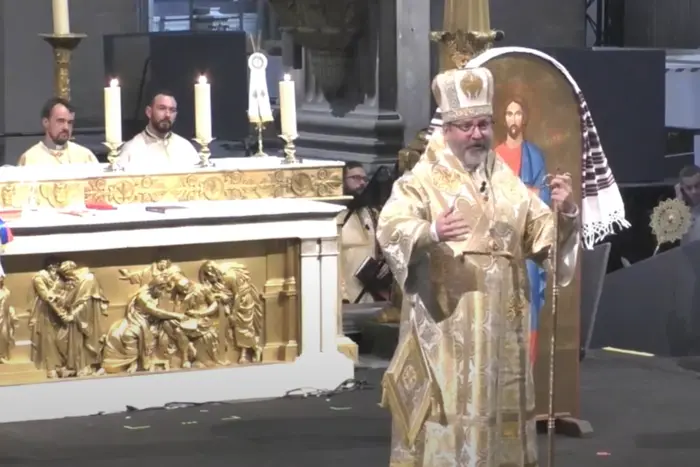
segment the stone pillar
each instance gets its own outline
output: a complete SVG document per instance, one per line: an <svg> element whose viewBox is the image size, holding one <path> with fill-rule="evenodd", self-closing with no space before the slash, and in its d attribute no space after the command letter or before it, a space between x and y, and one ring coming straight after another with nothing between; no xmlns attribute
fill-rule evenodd
<svg viewBox="0 0 700 467"><path fill-rule="evenodd" d="M322 352L338 352L338 316L340 315L339 298L339 242L337 237L325 238L321 240L320 261L320 276L322 281L321 304L322 321L321 324L321 346Z"/></svg>
<svg viewBox="0 0 700 467"><path fill-rule="evenodd" d="M418 132L428 127L434 108L430 87L432 77L431 62L431 44L429 38L431 30L431 11L436 0L396 0L395 19L396 17L397 59L398 110L403 119L405 128L404 133L403 145L407 144L415 138Z"/></svg>
<svg viewBox="0 0 700 467"><path fill-rule="evenodd" d="M322 343L321 322L322 316L321 301L322 289L320 261L321 247L320 241L316 239L302 240L300 252L301 300L300 358L313 358L322 353Z"/></svg>
<svg viewBox="0 0 700 467"><path fill-rule="evenodd" d="M397 109L396 1L370 0L304 0L296 3L295 8L289 9L287 1L271 0L282 25L305 50L301 99L298 103L299 153L302 157L357 161L368 164L395 161L397 152L403 145L403 123ZM327 12L323 17L316 14L319 9Z"/></svg>

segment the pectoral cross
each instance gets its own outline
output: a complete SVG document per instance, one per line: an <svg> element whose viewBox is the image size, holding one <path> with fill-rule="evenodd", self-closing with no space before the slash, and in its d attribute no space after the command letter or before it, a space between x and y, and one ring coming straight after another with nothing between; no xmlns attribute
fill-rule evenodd
<svg viewBox="0 0 700 467"><path fill-rule="evenodd" d="M443 44L440 56L440 69L444 71L455 67L462 68L473 57L489 49L495 41L502 39L504 35L502 31L491 30L490 23L490 17L489 0L444 0L444 10L443 31L431 32L431 40Z"/></svg>

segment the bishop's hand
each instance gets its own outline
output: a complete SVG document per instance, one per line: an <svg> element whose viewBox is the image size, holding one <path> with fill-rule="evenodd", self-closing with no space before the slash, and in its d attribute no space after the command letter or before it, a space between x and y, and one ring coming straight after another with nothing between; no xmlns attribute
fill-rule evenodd
<svg viewBox="0 0 700 467"><path fill-rule="evenodd" d="M577 210L573 197L572 179L569 173L548 175L549 185L551 192L551 198L553 203L562 214L573 215Z"/></svg>
<svg viewBox="0 0 700 467"><path fill-rule="evenodd" d="M465 237L470 234L471 228L466 221L460 212L453 206L439 215L435 222L435 232L439 241L442 242L464 240Z"/></svg>

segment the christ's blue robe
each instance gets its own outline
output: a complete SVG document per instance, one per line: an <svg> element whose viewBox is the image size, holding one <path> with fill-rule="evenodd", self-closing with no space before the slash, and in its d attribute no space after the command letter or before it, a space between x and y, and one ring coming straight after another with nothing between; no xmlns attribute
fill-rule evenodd
<svg viewBox="0 0 700 467"><path fill-rule="evenodd" d="M521 147L521 154L520 177L524 184L531 188L538 190L540 197L547 205L551 205L551 193L546 181L546 167L543 153L536 145L524 140ZM532 361L535 361L537 345L537 338L539 327L539 316L544 305L547 279L546 271L534 262L529 260L526 263L530 288L530 306L531 326L530 349Z"/></svg>

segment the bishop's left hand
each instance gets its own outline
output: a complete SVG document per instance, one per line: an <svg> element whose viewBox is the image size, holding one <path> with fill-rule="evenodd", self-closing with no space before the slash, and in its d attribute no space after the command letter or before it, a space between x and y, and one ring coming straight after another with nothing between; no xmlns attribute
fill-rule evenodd
<svg viewBox="0 0 700 467"><path fill-rule="evenodd" d="M573 199L572 179L570 173L566 173L562 174L557 174L548 176L552 202L562 214L574 214L576 211L576 206Z"/></svg>

